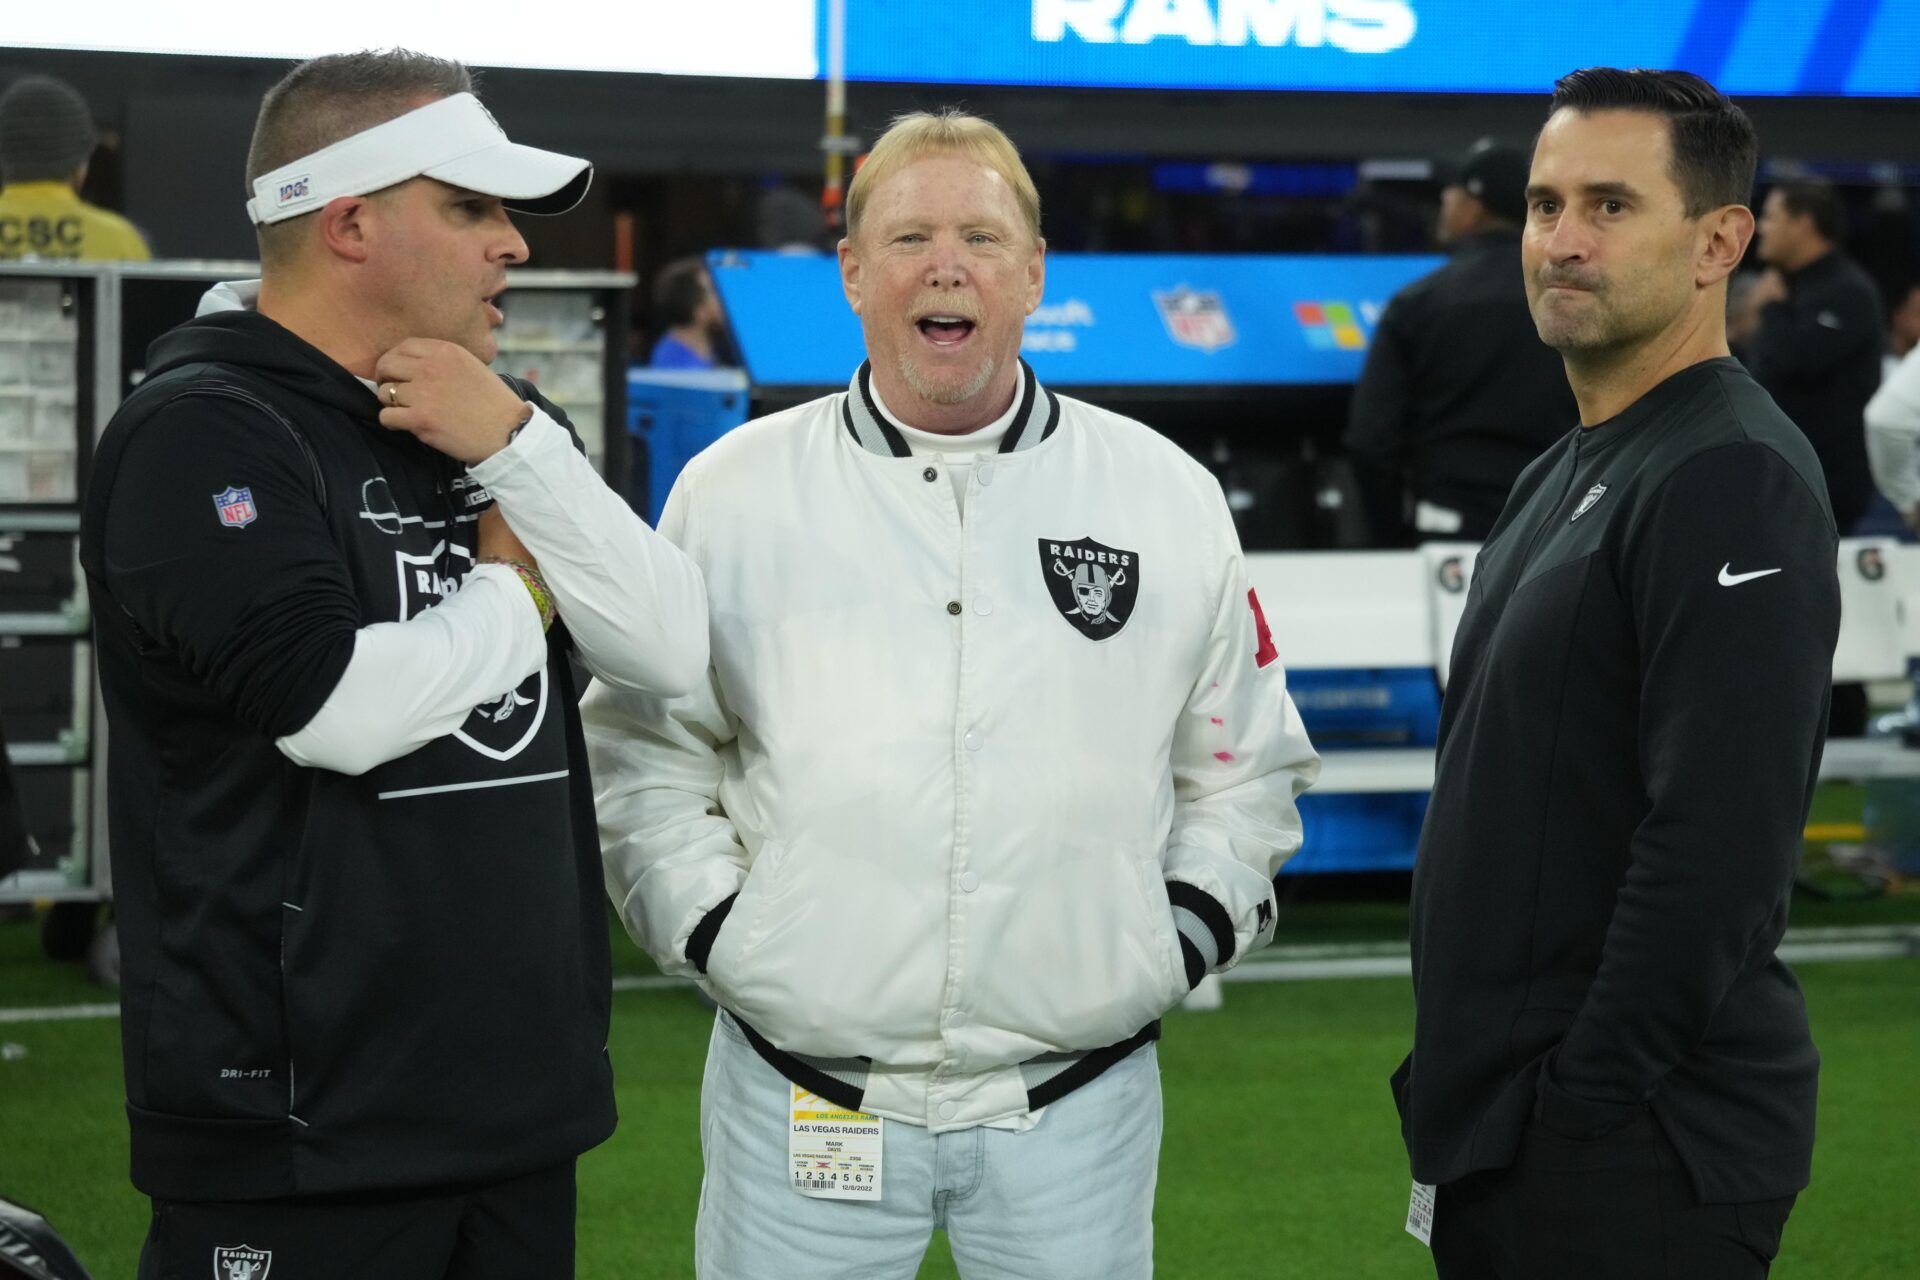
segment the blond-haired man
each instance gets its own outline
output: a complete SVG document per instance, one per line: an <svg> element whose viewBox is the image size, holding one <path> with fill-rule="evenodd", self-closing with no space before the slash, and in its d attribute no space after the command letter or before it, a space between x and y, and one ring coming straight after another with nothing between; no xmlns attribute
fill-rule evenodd
<svg viewBox="0 0 1920 1280"><path fill-rule="evenodd" d="M1042 298L1045 259L1035 189L1009 140L984 120L954 113L903 117L879 142L851 188L841 274L869 353L847 390L746 426L696 459L679 480L660 526L707 574L714 659L706 687L677 700L606 689L585 705L609 887L630 930L668 972L696 974L720 1004L703 1086L705 1178L695 1249L701 1277L912 1277L935 1226L944 1226L964 1276L1118 1280L1150 1274L1152 1197L1160 1129L1156 1020L1205 973L1233 964L1272 935L1272 875L1301 839L1295 801L1319 767L1288 696L1218 485L1179 450L1139 424L1047 391L1019 358L1023 321Z"/></svg>

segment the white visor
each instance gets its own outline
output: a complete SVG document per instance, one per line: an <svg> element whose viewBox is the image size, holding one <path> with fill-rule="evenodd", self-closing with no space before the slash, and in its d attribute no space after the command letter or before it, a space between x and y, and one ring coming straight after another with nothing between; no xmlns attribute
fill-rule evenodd
<svg viewBox="0 0 1920 1280"><path fill-rule="evenodd" d="M512 210L537 214L561 214L581 201L592 179L589 161L510 142L486 108L471 93L461 93L435 102L333 144L259 178L246 208L255 225L271 224L318 210L334 198L369 194L421 175L500 199Z"/></svg>

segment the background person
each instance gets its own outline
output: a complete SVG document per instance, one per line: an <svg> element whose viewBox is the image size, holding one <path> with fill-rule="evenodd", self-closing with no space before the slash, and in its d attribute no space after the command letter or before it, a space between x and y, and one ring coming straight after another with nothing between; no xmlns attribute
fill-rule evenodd
<svg viewBox="0 0 1920 1280"><path fill-rule="evenodd" d="M1558 355L1539 341L1526 306L1519 259L1519 228L1525 217L1526 155L1486 138L1469 151L1442 192L1438 239L1452 254L1447 265L1398 292L1383 313L1350 405L1344 442L1354 458L1374 546L1398 546L1434 538L1484 539L1498 516L1513 481L1530 462L1576 424L1575 405Z"/></svg>
<svg viewBox="0 0 1920 1280"><path fill-rule="evenodd" d="M121 216L82 201L80 195L98 139L86 101L68 84L50 76L28 75L15 80L0 97L0 261L30 257L92 261L111 260L147 260L151 255L142 235Z"/></svg>
<svg viewBox="0 0 1920 1280"><path fill-rule="evenodd" d="M1744 357L1755 378L1810 440L1820 461L1832 509L1843 535L1865 514L1874 492L1867 459L1863 425L1864 408L1879 383L1886 339L1882 299L1871 277L1838 247L1844 238L1844 209L1830 183L1803 179L1777 185L1766 195L1757 224L1756 254L1768 268L1746 297L1748 336Z"/></svg>
<svg viewBox="0 0 1920 1280"><path fill-rule="evenodd" d="M694 255L669 263L656 278L653 295L655 319L663 331L651 350L649 365L658 369L713 369L718 363L718 345L725 321L704 260Z"/></svg>
<svg viewBox="0 0 1920 1280"><path fill-rule="evenodd" d="M1920 532L1920 347L1910 347L1870 400L1864 413L1869 457L1876 486L1894 507L1910 529Z"/></svg>
<svg viewBox="0 0 1920 1280"><path fill-rule="evenodd" d="M1891 375L1896 365L1907 355L1920 345L1920 284L1915 284L1899 295L1900 300L1889 315L1887 352L1883 359L1883 381Z"/></svg>

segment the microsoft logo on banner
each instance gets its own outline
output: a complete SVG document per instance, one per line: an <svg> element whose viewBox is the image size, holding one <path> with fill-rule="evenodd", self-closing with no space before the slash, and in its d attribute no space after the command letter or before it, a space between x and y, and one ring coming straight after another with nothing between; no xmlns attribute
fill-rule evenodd
<svg viewBox="0 0 1920 1280"><path fill-rule="evenodd" d="M1294 315L1310 346L1317 350L1364 350L1369 343L1351 305L1344 301L1296 301L1293 305ZM1363 311L1372 309L1363 305Z"/></svg>
<svg viewBox="0 0 1920 1280"><path fill-rule="evenodd" d="M1418 20L1409 0L1032 0L1031 36L1040 43L1061 43L1070 35L1089 44L1147 44L1160 39L1178 39L1191 46L1332 47L1355 55L1392 52L1412 42Z"/></svg>

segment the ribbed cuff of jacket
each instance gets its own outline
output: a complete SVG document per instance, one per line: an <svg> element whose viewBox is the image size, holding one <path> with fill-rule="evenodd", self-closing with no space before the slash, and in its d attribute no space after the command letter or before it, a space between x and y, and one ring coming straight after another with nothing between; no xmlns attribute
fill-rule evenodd
<svg viewBox="0 0 1920 1280"><path fill-rule="evenodd" d="M1234 931L1231 918L1223 905L1211 895L1183 881L1169 880L1166 884L1180 941L1189 989L1197 985L1206 974L1229 962L1235 954Z"/></svg>
<svg viewBox="0 0 1920 1280"><path fill-rule="evenodd" d="M689 937L686 947L686 957L703 976L707 971L707 963L714 942L721 927L734 905L739 895L736 891L709 910L696 926Z"/></svg>

